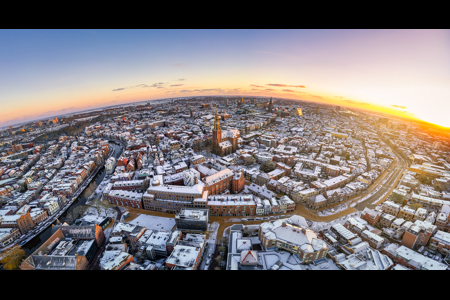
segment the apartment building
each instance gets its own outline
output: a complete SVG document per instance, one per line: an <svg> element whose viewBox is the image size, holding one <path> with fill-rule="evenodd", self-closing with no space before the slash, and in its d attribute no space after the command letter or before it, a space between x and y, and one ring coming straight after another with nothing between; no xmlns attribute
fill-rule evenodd
<svg viewBox="0 0 450 300"><path fill-rule="evenodd" d="M368 230L363 230L360 236L362 240L368 242L371 247L377 249L381 247L381 246L384 242L384 238L383 238L376 234Z"/></svg>
<svg viewBox="0 0 450 300"><path fill-rule="evenodd" d="M207 198L209 193L202 181L192 186L160 185L159 180L153 180L151 185L144 194L142 200L144 209L169 213L179 213L182 208L206 208Z"/></svg>
<svg viewBox="0 0 450 300"><path fill-rule="evenodd" d="M395 203L392 201L384 201L381 208L383 212L395 216L393 217L397 217L400 211L400 205Z"/></svg>
<svg viewBox="0 0 450 300"><path fill-rule="evenodd" d="M412 225L406 230L402 239L401 244L411 249L415 249L421 246L426 246L430 239L433 234L437 231L437 227L425 221L416 220L413 225Z"/></svg>
<svg viewBox="0 0 450 300"><path fill-rule="evenodd" d="M366 221L372 226L373 226L378 223L382 214L381 212L374 210L370 209L366 207L361 214L360 218Z"/></svg>
<svg viewBox="0 0 450 300"><path fill-rule="evenodd" d="M406 205L402 207L401 207L399 212L398 215L399 218L402 218L408 221L409 221L413 220L416 212L415 211L415 210L407 205Z"/></svg>

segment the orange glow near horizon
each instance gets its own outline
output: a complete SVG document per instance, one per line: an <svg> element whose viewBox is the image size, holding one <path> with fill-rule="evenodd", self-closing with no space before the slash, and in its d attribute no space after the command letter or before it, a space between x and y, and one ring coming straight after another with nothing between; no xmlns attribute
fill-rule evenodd
<svg viewBox="0 0 450 300"><path fill-rule="evenodd" d="M110 97L98 93L89 97L72 96L64 101L52 100L49 99L46 106L40 105L36 102L29 106L23 107L7 112L0 113L0 118L4 120L9 119L13 119L22 116L27 116L32 120L34 116L37 118L45 112L55 112L55 115L62 114L72 113L72 111L64 111L69 108L73 110L73 112L113 105L128 104L148 100L150 101L159 99L168 98L189 97L213 95L220 95L213 91L211 92L180 93L181 87L172 94L164 94L164 90L158 93L150 93L147 91L136 90ZM334 99L328 95L320 96L320 92L313 95L304 92L298 93L290 93L277 90L269 91L262 90L258 91L240 88L232 94L232 88L222 89L232 95L241 95L245 97L257 96L287 98L297 100L335 105L366 110L410 119L423 121L446 128L450 128L450 119L446 110L430 114L425 111L410 110L407 108L402 111L397 109L355 100L348 100ZM184 87L183 89L194 90L195 88ZM43 117L43 119L52 117L51 116ZM84 101L79 99L84 97ZM302 92L307 89L301 89ZM224 93L223 96L228 96Z"/></svg>

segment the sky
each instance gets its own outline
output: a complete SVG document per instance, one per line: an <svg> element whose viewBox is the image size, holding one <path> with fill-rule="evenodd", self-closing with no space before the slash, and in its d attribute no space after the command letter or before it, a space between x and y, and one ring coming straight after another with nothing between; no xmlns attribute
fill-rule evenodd
<svg viewBox="0 0 450 300"><path fill-rule="evenodd" d="M89 30L0 30L0 126L8 125L98 107L165 98L216 95L268 96L313 101L367 109L419 119L450 128L450 30L98 30Z"/></svg>

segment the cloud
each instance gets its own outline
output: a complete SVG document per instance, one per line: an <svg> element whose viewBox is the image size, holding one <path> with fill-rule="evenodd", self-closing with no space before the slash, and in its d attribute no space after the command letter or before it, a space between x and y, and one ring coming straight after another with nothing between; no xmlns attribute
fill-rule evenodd
<svg viewBox="0 0 450 300"><path fill-rule="evenodd" d="M344 98L342 97L338 96L334 96L338 98Z"/></svg>
<svg viewBox="0 0 450 300"><path fill-rule="evenodd" d="M255 85L254 86L253 84L249 86L258 87L263 87L265 86Z"/></svg>
<svg viewBox="0 0 450 300"><path fill-rule="evenodd" d="M181 86L185 84L175 84L173 85L169 85L172 87Z"/></svg>
<svg viewBox="0 0 450 300"><path fill-rule="evenodd" d="M285 87L291 87L306 88L304 85L294 85L278 84L266 84L266 86L270 86Z"/></svg>
<svg viewBox="0 0 450 300"><path fill-rule="evenodd" d="M258 89L250 89L252 90L261 91Z"/></svg>
<svg viewBox="0 0 450 300"><path fill-rule="evenodd" d="M361 105L366 106L372 106L372 104L362 102L350 100L342 100L343 102L347 102L349 103Z"/></svg>
<svg viewBox="0 0 450 300"><path fill-rule="evenodd" d="M264 89L267 91L277 91L274 89Z"/></svg>
<svg viewBox="0 0 450 300"><path fill-rule="evenodd" d="M159 86L158 85L157 89L161 89L165 87Z"/></svg>
<svg viewBox="0 0 450 300"><path fill-rule="evenodd" d="M178 79L178 81L184 81L186 79Z"/></svg>
<svg viewBox="0 0 450 300"><path fill-rule="evenodd" d="M296 92L296 91L288 89L284 89L281 91L290 92Z"/></svg>
<svg viewBox="0 0 450 300"><path fill-rule="evenodd" d="M390 106L396 107L402 109L406 109L406 106L392 105Z"/></svg>
<svg viewBox="0 0 450 300"><path fill-rule="evenodd" d="M162 82L158 82L160 83L155 83L151 85L144 84L140 84L133 86L129 86L129 87L113 89L112 91L119 91L127 89L140 87L143 88L149 88L151 87L162 88L162 85L166 84Z"/></svg>
<svg viewBox="0 0 450 300"><path fill-rule="evenodd" d="M182 91L178 91L182 93L193 92L192 90L180 90Z"/></svg>
<svg viewBox="0 0 450 300"><path fill-rule="evenodd" d="M165 83L162 82L158 82L160 83L155 83L148 87L153 87L160 88L162 84L163 85Z"/></svg>

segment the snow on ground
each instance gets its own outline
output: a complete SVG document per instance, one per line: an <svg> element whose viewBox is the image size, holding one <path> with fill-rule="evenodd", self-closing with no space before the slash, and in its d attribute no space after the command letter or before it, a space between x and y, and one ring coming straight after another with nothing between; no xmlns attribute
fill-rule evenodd
<svg viewBox="0 0 450 300"><path fill-rule="evenodd" d="M214 244L216 243L217 235L220 224L217 222L213 222L212 224L208 224L208 232L210 232L207 240L208 244Z"/></svg>
<svg viewBox="0 0 450 300"><path fill-rule="evenodd" d="M321 230L328 229L334 224L336 224L338 223L343 225L346 221L348 218L355 217L360 217L361 213L361 211L358 211L351 214L347 215L335 220L328 222L313 222L313 223L310 227L310 229L317 232Z"/></svg>
<svg viewBox="0 0 450 300"><path fill-rule="evenodd" d="M318 215L321 216L326 216L335 214L348 208L348 204L342 204L334 208L334 212L331 211L331 209L326 209L318 212Z"/></svg>
<svg viewBox="0 0 450 300"><path fill-rule="evenodd" d="M162 230L171 231L174 226L175 226L175 219L173 218L167 218L148 215L141 214L140 216L129 222L130 224L142 226L148 229L157 230Z"/></svg>
<svg viewBox="0 0 450 300"><path fill-rule="evenodd" d="M98 210L94 207L90 206L88 208L83 216L87 216L91 215L96 217L98 216L102 217L106 217L115 218L117 214L117 212L115 209L111 208L107 209L105 214L105 209L101 208L100 211L100 213L98 213Z"/></svg>

